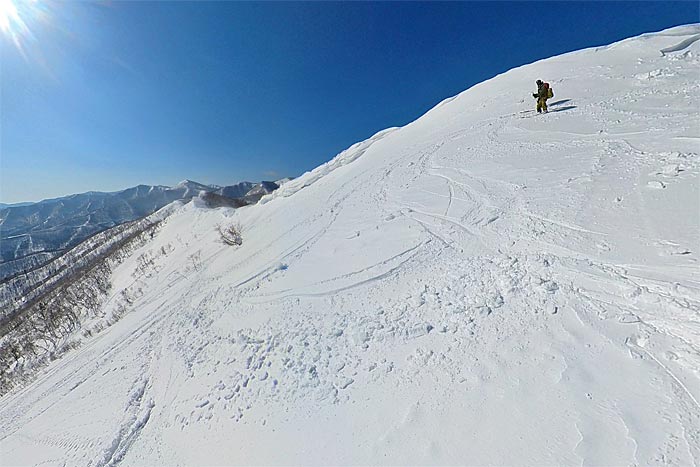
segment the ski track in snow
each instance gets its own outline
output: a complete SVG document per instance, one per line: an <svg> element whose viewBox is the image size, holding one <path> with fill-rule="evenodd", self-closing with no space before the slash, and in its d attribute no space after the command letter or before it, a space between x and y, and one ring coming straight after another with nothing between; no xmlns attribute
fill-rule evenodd
<svg viewBox="0 0 700 467"><path fill-rule="evenodd" d="M570 54L515 69L445 101L408 126L379 133L247 208L206 210L194 202L173 211L158 235L112 273L115 292L106 305L106 313L118 305L120 289L134 295L129 314L47 368L36 381L0 398L0 464L166 465L183 464L308 464L691 465L700 463L700 305L698 184L700 162L697 70L700 66L698 27L689 26ZM550 79L558 99L549 114L535 115L522 98L535 75ZM215 225L233 221L243 225L243 246L233 249L218 242ZM136 273L138 255L151 254L153 270Z"/></svg>

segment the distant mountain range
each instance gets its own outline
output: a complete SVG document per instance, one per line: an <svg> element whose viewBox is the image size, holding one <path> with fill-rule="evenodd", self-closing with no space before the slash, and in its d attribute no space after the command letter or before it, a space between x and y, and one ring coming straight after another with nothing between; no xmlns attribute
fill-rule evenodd
<svg viewBox="0 0 700 467"><path fill-rule="evenodd" d="M243 182L225 187L206 185L189 180L184 181L172 187L140 185L117 192L89 192L32 203L21 203L9 205L0 205L0 280L8 276L42 264L81 242L88 237L111 227L146 216L176 200L189 199L203 192L209 195L209 199L216 198L215 206L240 206L257 202L263 195L275 190L279 185L275 182Z"/></svg>

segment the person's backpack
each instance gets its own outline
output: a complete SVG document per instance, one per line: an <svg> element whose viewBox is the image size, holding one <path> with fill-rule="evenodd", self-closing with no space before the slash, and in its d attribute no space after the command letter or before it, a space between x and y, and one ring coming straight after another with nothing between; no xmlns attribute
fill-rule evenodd
<svg viewBox="0 0 700 467"><path fill-rule="evenodd" d="M554 96L553 90L549 84L549 83L544 82L544 86L547 91L547 98L553 98Z"/></svg>

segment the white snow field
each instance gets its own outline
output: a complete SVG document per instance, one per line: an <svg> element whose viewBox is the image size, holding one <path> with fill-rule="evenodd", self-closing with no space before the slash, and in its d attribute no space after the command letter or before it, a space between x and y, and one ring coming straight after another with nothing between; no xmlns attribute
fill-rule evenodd
<svg viewBox="0 0 700 467"><path fill-rule="evenodd" d="M110 311L125 287L133 298L129 314L47 368L35 382L0 398L0 464L5 465L345 465L350 464L557 465L700 465L700 40L700 25L690 25L556 57L509 71L443 102L410 125L385 131L348 149L330 162L286 184L253 207L204 209L198 201L176 208L157 236L116 270ZM550 81L555 93L546 116L534 113L535 79ZM222 245L215 226L234 222L243 226L243 246ZM138 256L144 253L154 261L147 274L135 277Z"/></svg>

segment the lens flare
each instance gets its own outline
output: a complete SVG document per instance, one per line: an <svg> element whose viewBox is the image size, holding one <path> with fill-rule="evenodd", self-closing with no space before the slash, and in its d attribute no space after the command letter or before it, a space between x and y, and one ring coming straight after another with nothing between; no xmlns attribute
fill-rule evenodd
<svg viewBox="0 0 700 467"><path fill-rule="evenodd" d="M34 39L28 24L36 14L38 2L30 0L0 0L0 30L4 36L10 40L20 51L24 52L26 42Z"/></svg>

